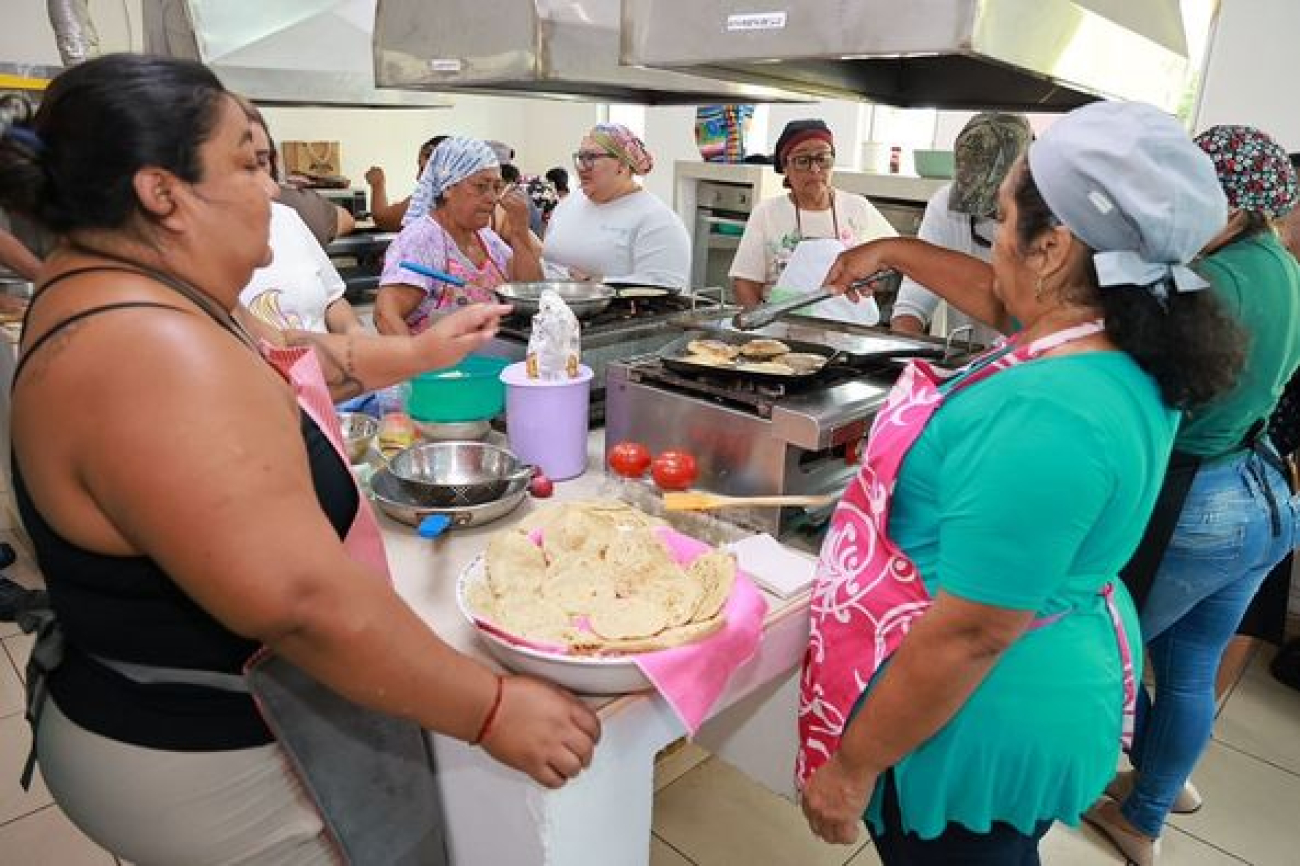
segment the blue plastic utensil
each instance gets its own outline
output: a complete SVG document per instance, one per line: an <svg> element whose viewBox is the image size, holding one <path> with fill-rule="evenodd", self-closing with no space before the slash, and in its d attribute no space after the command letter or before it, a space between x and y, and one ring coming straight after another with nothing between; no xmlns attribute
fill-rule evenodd
<svg viewBox="0 0 1300 866"><path fill-rule="evenodd" d="M451 526L452 522L450 517L440 514L430 514L422 520L417 529L417 533L421 538L432 539L438 537Z"/></svg>
<svg viewBox="0 0 1300 866"><path fill-rule="evenodd" d="M440 281L458 287L466 286L466 280L447 273L418 263L407 261L399 261L399 267Z"/></svg>

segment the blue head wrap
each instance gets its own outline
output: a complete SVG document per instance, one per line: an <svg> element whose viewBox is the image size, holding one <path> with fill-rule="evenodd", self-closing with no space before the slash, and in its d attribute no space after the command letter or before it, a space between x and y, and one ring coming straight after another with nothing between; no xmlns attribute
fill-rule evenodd
<svg viewBox="0 0 1300 866"><path fill-rule="evenodd" d="M404 226L425 216L448 188L483 170L498 167L500 163L491 147L482 140L459 137L451 137L441 142L436 148L426 165L403 222Z"/></svg>

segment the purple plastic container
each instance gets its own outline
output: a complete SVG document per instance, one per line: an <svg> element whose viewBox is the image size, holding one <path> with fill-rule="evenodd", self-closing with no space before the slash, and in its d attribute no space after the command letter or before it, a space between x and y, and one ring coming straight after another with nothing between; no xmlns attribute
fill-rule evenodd
<svg viewBox="0 0 1300 866"><path fill-rule="evenodd" d="M566 480L580 475L586 470L589 402L593 371L581 364L578 378L552 381L527 378L525 362L517 362L501 371L500 378L506 386L506 422L509 447L523 462L535 464L552 480Z"/></svg>

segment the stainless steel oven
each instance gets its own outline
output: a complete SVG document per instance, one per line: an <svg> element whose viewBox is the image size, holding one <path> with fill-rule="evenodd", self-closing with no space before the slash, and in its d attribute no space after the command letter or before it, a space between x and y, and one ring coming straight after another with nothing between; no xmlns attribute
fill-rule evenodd
<svg viewBox="0 0 1300 866"><path fill-rule="evenodd" d="M753 207L753 190L750 185L708 181L700 181L697 186L696 203L696 214L693 231L692 268L691 285L696 288L719 286L724 288L723 296L728 303L732 300L730 279L728 274L747 221Z"/></svg>

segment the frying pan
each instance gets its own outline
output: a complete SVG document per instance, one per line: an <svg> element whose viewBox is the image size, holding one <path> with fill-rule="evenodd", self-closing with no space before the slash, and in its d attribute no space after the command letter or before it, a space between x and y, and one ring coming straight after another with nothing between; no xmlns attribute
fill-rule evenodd
<svg viewBox="0 0 1300 866"><path fill-rule="evenodd" d="M738 346L759 338L722 331L698 331L690 333L662 348L659 355L664 366L672 371L694 377L704 377L734 381L749 381L785 386L806 384L821 378L825 371L842 358L841 353L825 345L785 339L779 341L790 347L791 352L815 354L825 358L827 363L817 370L789 375L727 367L716 367L698 364L683 359L690 354L688 346L691 341L699 339L710 339Z"/></svg>
<svg viewBox="0 0 1300 866"><path fill-rule="evenodd" d="M607 281L603 284L614 289L617 297L621 299L636 300L646 298L655 298L679 294L682 290L676 287L658 286L639 283L612 281Z"/></svg>
<svg viewBox="0 0 1300 866"><path fill-rule="evenodd" d="M607 308L616 295L615 289L600 283L568 281L540 281L536 282L510 282L499 285L493 290L501 302L513 305L516 313L530 317L539 311L541 294L547 290L555 291L566 303L575 316L581 319L592 316Z"/></svg>

